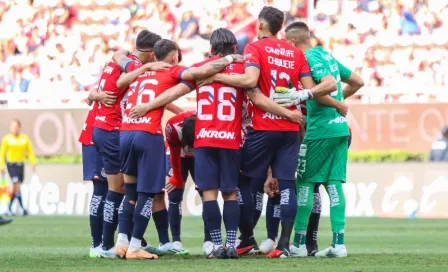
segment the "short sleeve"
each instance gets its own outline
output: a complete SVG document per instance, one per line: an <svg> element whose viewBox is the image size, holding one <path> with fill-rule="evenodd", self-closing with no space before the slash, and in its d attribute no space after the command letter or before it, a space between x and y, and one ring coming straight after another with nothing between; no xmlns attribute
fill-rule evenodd
<svg viewBox="0 0 448 272"><path fill-rule="evenodd" d="M260 54L256 47L254 45L250 44L247 44L244 51L244 60L245 58L244 68L251 67L257 67L259 70L261 66L261 59Z"/></svg>
<svg viewBox="0 0 448 272"><path fill-rule="evenodd" d="M308 62L305 56L301 50L297 50L299 51L297 61L299 69L299 78L311 76L310 68L309 67Z"/></svg>
<svg viewBox="0 0 448 272"><path fill-rule="evenodd" d="M318 56L318 54L310 54L306 56L310 67L311 73L313 79L316 83L320 83L321 79L326 76L331 74L331 72L329 68L325 63L321 56Z"/></svg>
<svg viewBox="0 0 448 272"><path fill-rule="evenodd" d="M135 60L132 60L128 61L125 65L125 67L124 72L128 73L133 71L141 67L142 67L142 65L139 61Z"/></svg>
<svg viewBox="0 0 448 272"><path fill-rule="evenodd" d="M183 66L178 65L173 68L170 71L173 78L174 78L179 82L184 84L188 86L190 89L191 90L195 89L195 84L191 81L186 80L182 80L182 74L189 69Z"/></svg>
<svg viewBox="0 0 448 272"><path fill-rule="evenodd" d="M343 65L338 61L336 59L338 66L339 72L341 77L341 81L342 79L343 81L349 79L352 73L352 71Z"/></svg>

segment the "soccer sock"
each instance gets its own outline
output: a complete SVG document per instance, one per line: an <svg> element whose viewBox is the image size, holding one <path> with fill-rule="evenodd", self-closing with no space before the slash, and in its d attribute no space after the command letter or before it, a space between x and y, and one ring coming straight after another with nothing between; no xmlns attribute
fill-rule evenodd
<svg viewBox="0 0 448 272"><path fill-rule="evenodd" d="M145 232L151 216L154 197L154 194L148 193L138 193L138 197L133 219L134 223L133 236L132 234L131 244L134 239L140 240L140 247L141 245L141 241Z"/></svg>
<svg viewBox="0 0 448 272"><path fill-rule="evenodd" d="M93 182L93 192L92 197L90 202L89 213L90 228L91 232L92 240L92 247L97 247L101 245L102 239L103 217L104 202L106 194L108 189L108 185L106 181L102 181L98 180Z"/></svg>
<svg viewBox="0 0 448 272"><path fill-rule="evenodd" d="M125 195L119 209L118 213L119 227L118 225L119 234L123 234L127 235L126 241L130 240L132 235L133 221L133 216L137 199L138 198L137 189L137 183L130 184L125 182ZM123 239L117 239L123 242ZM119 237L124 238L124 235Z"/></svg>
<svg viewBox="0 0 448 272"><path fill-rule="evenodd" d="M153 217L158 234L159 238L159 242L163 245L170 242L169 239L169 235L168 230L169 226L168 221L168 210L164 209L153 213Z"/></svg>
<svg viewBox="0 0 448 272"><path fill-rule="evenodd" d="M12 211L12 206L16 197L16 196L17 195L13 194L9 203L9 211L13 212Z"/></svg>
<svg viewBox="0 0 448 272"><path fill-rule="evenodd" d="M317 244L317 239L319 223L320 219L321 209L322 204L321 203L321 197L319 191L320 183L316 184L314 188L313 201L313 206L311 214L309 220L309 224L307 230L306 242L307 248L312 247Z"/></svg>
<svg viewBox="0 0 448 272"><path fill-rule="evenodd" d="M176 189L168 194L169 204L169 208L168 213L169 223L173 240L174 241L181 241L181 229L182 211L181 204L182 204L184 189Z"/></svg>
<svg viewBox="0 0 448 272"><path fill-rule="evenodd" d="M22 199L21 193L19 191L17 194L16 192L16 197L20 206L22 209L23 210L25 210Z"/></svg>
<svg viewBox="0 0 448 272"><path fill-rule="evenodd" d="M221 231L221 224L222 218L218 203L215 199L214 201L204 201L203 204L203 209L205 221L213 243L215 247L215 248L219 247L223 245Z"/></svg>
<svg viewBox="0 0 448 272"><path fill-rule="evenodd" d="M289 248L289 244L290 238L294 223L295 218L297 211L297 199L295 189L295 183L291 180L287 180L279 179L280 201L281 219L281 223L282 227L281 234L278 245L279 249Z"/></svg>
<svg viewBox="0 0 448 272"><path fill-rule="evenodd" d="M253 224L253 228L255 228L261 215L263 207L263 202L264 190L263 186L266 179L267 178L263 178L264 180L265 181L258 180L252 181L253 184L260 185L262 185L254 191L253 191L254 211Z"/></svg>
<svg viewBox="0 0 448 272"><path fill-rule="evenodd" d="M229 246L235 246L236 239L237 235L238 226L240 215L239 205L237 200L232 200L230 201L225 201L224 203L223 216L224 223L226 230L226 245Z"/></svg>
<svg viewBox="0 0 448 272"><path fill-rule="evenodd" d="M338 181L329 181L325 186L327 192L329 196L330 202L330 217L332 228L333 233L333 237L332 246L336 248L340 246L344 245L345 216L346 202L342 186L342 182Z"/></svg>
<svg viewBox="0 0 448 272"><path fill-rule="evenodd" d="M313 193L315 184L309 182L297 183L297 206L298 204L297 210L296 217L294 225L295 233L293 242L295 247L300 247L306 243L306 232L311 212L312 211L314 194Z"/></svg>
<svg viewBox="0 0 448 272"><path fill-rule="evenodd" d="M249 239L254 236L253 229L254 229L253 225L254 209L250 183L251 179L241 174L239 185L239 194L240 216L239 229L240 229L242 240Z"/></svg>
<svg viewBox="0 0 448 272"><path fill-rule="evenodd" d="M206 222L204 214L204 208L202 211L202 216L204 227L204 242L211 241L212 241L210 234L210 233L207 228ZM199 194L202 202L203 202L203 193L202 191L198 191Z"/></svg>
<svg viewBox="0 0 448 272"><path fill-rule="evenodd" d="M106 200L104 204L103 221L103 249L108 250L114 246L114 235L117 228L118 222L118 209L123 199L124 195L120 193L111 191L109 190L106 196Z"/></svg>
<svg viewBox="0 0 448 272"><path fill-rule="evenodd" d="M269 198L267 203L266 214L266 222L267 234L268 238L274 241L275 241L278 235L279 226L280 222L281 215L280 204L280 196L276 196L273 198Z"/></svg>

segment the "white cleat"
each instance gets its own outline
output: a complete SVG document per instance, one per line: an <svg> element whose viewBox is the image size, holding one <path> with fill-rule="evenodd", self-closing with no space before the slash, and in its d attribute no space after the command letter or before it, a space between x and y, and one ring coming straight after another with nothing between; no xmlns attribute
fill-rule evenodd
<svg viewBox="0 0 448 272"><path fill-rule="evenodd" d="M102 258L107 258L111 259L116 258L115 250L115 246L108 250L103 250L102 248L99 252L99 257Z"/></svg>
<svg viewBox="0 0 448 272"><path fill-rule="evenodd" d="M292 244L291 246L290 244L290 257L296 258L300 257L300 258L309 256L308 255L308 252L306 246L307 245L302 245L299 247L297 247Z"/></svg>
<svg viewBox="0 0 448 272"><path fill-rule="evenodd" d="M102 246L101 245L94 248L92 247L90 248L89 257L92 258L99 258L100 256L100 254L99 254L102 249Z"/></svg>
<svg viewBox="0 0 448 272"><path fill-rule="evenodd" d="M331 246L323 250L316 253L315 256L315 257L320 258L340 258L347 257L347 250L345 246L346 245L343 245L337 249Z"/></svg>
<svg viewBox="0 0 448 272"><path fill-rule="evenodd" d="M239 248L237 247L241 244L241 240L239 239L237 239L235 243L235 248Z"/></svg>
<svg viewBox="0 0 448 272"><path fill-rule="evenodd" d="M276 247L276 241L274 241L271 239L265 239L267 240L263 240L259 246L259 252L263 253L264 254L268 254L272 252Z"/></svg>
<svg viewBox="0 0 448 272"><path fill-rule="evenodd" d="M172 243L172 250L174 255L178 255L182 256L189 255L189 251L183 248L182 242L178 241L176 241Z"/></svg>
<svg viewBox="0 0 448 272"><path fill-rule="evenodd" d="M214 249L214 246L212 242L210 241L206 241L205 243L204 241L203 248L203 252L205 256L209 256L213 253Z"/></svg>

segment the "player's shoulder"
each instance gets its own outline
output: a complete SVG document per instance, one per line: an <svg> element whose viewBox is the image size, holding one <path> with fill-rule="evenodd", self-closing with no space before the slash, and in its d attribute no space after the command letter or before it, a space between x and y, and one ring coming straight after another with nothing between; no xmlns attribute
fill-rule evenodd
<svg viewBox="0 0 448 272"><path fill-rule="evenodd" d="M219 59L221 57L215 56L210 56L212 57L207 58L204 60L200 62L198 62L192 65L192 67L199 67L209 62Z"/></svg>

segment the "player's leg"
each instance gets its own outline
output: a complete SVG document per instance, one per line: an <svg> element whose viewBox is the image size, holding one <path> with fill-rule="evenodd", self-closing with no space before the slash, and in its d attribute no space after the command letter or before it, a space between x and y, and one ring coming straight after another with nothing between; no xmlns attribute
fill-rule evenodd
<svg viewBox="0 0 448 272"><path fill-rule="evenodd" d="M163 136L140 131L135 132L135 137L133 143L133 148L137 156L138 163L137 186L138 196L133 218L134 224L133 233L126 256L127 259L157 259L159 256L146 252L142 247L142 241L148 225L152 213L154 198L156 194L161 192L165 184L164 145L163 140Z"/></svg>
<svg viewBox="0 0 448 272"><path fill-rule="evenodd" d="M124 197L124 184L122 174L120 171L121 166L120 157L120 140L119 131L106 131L98 128L94 128L93 135L93 140L98 151L102 157L105 172L107 176L108 184L108 190L104 206L103 219L103 240L102 242L103 250L101 254L103 257L114 258L115 254L113 249L114 243L114 236L118 223L118 209Z"/></svg>
<svg viewBox="0 0 448 272"><path fill-rule="evenodd" d="M251 183L252 189L252 195L254 203L254 208L253 227L255 228L261 215L263 207L264 187L264 182L266 181L266 177L262 177L260 178L254 178Z"/></svg>
<svg viewBox="0 0 448 272"><path fill-rule="evenodd" d="M297 169L297 181L296 185L297 189L297 213L294 228L295 232L293 245L290 247L291 257L304 257L308 256L308 252L306 248L307 232L310 217L313 207L315 183L319 183L326 182L333 157L332 149L333 147L331 143L328 139L321 139L317 140L304 140L303 144L300 147L298 164Z"/></svg>
<svg viewBox="0 0 448 272"><path fill-rule="evenodd" d="M16 192L16 198L23 212L24 217L25 216L28 215L28 211L24 208L21 192L21 186L24 180L24 164L22 163L16 165L17 169L18 182Z"/></svg>
<svg viewBox="0 0 448 272"><path fill-rule="evenodd" d="M342 185L346 180L347 153L348 151L348 141L347 137L330 138L333 145L332 149L334 155L328 175L328 182L324 185L329 196L330 202L330 216L333 235L333 239L331 247L316 253L316 257L347 257L347 250L344 241L345 215L346 203Z"/></svg>
<svg viewBox="0 0 448 272"><path fill-rule="evenodd" d="M281 226L281 232L277 247L266 257L271 258L283 258L289 256L289 243L294 224L294 220L297 212L297 200L295 184L295 176L299 147L299 136L298 132L281 132L281 137L277 139L279 146L273 162L271 166L273 178L277 178L280 194Z"/></svg>
<svg viewBox="0 0 448 272"><path fill-rule="evenodd" d="M307 232L306 245L308 252L309 256L314 256L317 251L318 253L318 247L317 240L318 230L321 212L321 198L319 190L321 184L317 183L315 186L314 190L313 203L313 207L312 212L310 216Z"/></svg>
<svg viewBox="0 0 448 272"><path fill-rule="evenodd" d="M275 154L275 153L272 149L272 132L260 131L249 129L242 151L242 173L240 177L238 186L240 197L240 220L239 227L241 234L241 242L238 248L239 255L248 253L254 250L258 250L258 246L255 240L253 231L254 205L252 194L251 182L253 178L260 178L264 177Z"/></svg>
<svg viewBox="0 0 448 272"><path fill-rule="evenodd" d="M13 213L13 205L15 200L17 199L17 201L22 208L23 210L23 205L21 196L20 191L21 180L20 177L20 170L17 164L15 163L8 163L7 166L8 173L13 184L12 192L12 196L10 200L8 208L9 210L9 214L11 215L15 215L15 210Z"/></svg>
<svg viewBox="0 0 448 272"><path fill-rule="evenodd" d="M156 193L153 205L152 214L158 235L159 239L159 245L158 249L161 254L174 254L177 252L173 250L169 237L169 226L168 211L166 207L165 198L165 192L164 192L157 194Z"/></svg>
<svg viewBox="0 0 448 272"><path fill-rule="evenodd" d="M195 149L195 175L196 183L199 188L199 190L203 192L203 215L206 227L211 237L214 247L213 252L205 257L207 258L226 258L226 252L223 245L221 229L222 216L217 200L219 185L219 168L218 164L219 154L217 148L202 147Z"/></svg>
<svg viewBox="0 0 448 272"><path fill-rule="evenodd" d="M280 201L280 196L278 195L272 198L268 198L266 210L266 219L267 239L262 241L260 245L260 252L265 254L269 254L274 250L277 245L277 239L279 228L281 216Z"/></svg>
<svg viewBox="0 0 448 272"><path fill-rule="evenodd" d="M241 150L221 149L219 151L219 158L220 190L224 199L223 218L226 231L226 254L227 258L234 259L238 258L238 253L236 247L236 241L240 215L240 209L237 197L237 188L239 175L239 171L241 163Z"/></svg>

